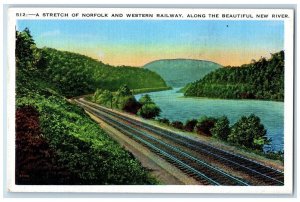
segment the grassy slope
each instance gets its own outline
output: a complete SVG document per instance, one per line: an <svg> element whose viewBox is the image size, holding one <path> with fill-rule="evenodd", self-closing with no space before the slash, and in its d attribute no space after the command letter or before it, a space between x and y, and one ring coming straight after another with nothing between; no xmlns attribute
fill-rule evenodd
<svg viewBox="0 0 300 202"><path fill-rule="evenodd" d="M80 108L68 102L65 96L71 97L92 92L97 88L116 89L122 84L126 84L134 88L161 87L166 87L165 83L160 76L148 70L130 67L113 67L79 54L46 48L42 49L37 49L28 28L21 32L16 31L16 134L16 150L17 154L16 169L16 183L23 184L82 184L93 185L116 184L153 184L157 183L134 157L112 139Z"/></svg>
<svg viewBox="0 0 300 202"><path fill-rule="evenodd" d="M168 86L176 87L180 87L184 86L188 83L193 82L200 79L212 71L217 69L221 67L221 65L208 61L197 60L183 59L170 59L166 60L160 60L151 62L143 66L146 69L148 69L160 75L166 82Z"/></svg>
<svg viewBox="0 0 300 202"><path fill-rule="evenodd" d="M41 136L45 138L51 149L50 155L54 151L54 160L48 163L56 165L51 166L47 166L47 173L51 173L51 180L46 177L38 184L46 184L50 182L53 184L149 184L155 184L156 182L133 156L122 148L113 140L93 121L86 115L82 109L70 103L62 96L55 91L55 85L44 80L40 80L37 72L23 72L19 70L17 74L17 95L16 99L17 109L22 109L29 106L38 110L39 117ZM57 167L63 169L65 181L61 181L62 176L55 170L48 170ZM30 173L27 177L27 184L35 184L36 180L29 180L37 177ZM43 162L39 163L35 162L38 166L34 169L38 171L40 166L44 168ZM30 159L26 159L27 164L25 167L33 163Z"/></svg>

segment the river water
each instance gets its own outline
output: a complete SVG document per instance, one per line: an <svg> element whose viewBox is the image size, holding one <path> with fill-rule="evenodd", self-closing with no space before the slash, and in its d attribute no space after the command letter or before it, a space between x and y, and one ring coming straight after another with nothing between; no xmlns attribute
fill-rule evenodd
<svg viewBox="0 0 300 202"><path fill-rule="evenodd" d="M271 149L275 151L283 151L284 129L284 103L280 102L255 100L229 100L221 99L199 98L189 98L183 97L183 93L176 92L181 88L175 88L171 90L148 93L154 101L162 110L160 117L163 118L167 118L172 121L177 120L184 122L189 119L193 118L198 119L202 116L206 115L207 116L219 117L223 115L227 116L232 125L244 115L248 116L253 113L259 117L267 130L267 136L273 140L270 146L266 148L267 150ZM139 94L135 96L138 100L143 94Z"/></svg>

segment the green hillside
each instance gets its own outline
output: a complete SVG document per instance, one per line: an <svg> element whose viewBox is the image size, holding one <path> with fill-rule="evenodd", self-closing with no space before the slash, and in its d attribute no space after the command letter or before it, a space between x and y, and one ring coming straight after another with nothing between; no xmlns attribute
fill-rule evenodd
<svg viewBox="0 0 300 202"><path fill-rule="evenodd" d="M69 97L92 93L98 88L112 90L116 90L121 86L126 84L131 89L154 88L161 88L166 87L164 80L157 74L146 69L134 67L124 66L115 67L101 62L83 55L49 48L44 48L39 51L41 58L37 64L39 69L43 69L45 78L50 82L54 84L57 89L64 95Z"/></svg>
<svg viewBox="0 0 300 202"><path fill-rule="evenodd" d="M222 67L221 65L208 61L199 60L185 59L168 59L164 60L159 60L151 62L143 66L143 67L159 74L166 82L168 86L176 87L180 87L184 86L188 83L190 83L200 79L210 72Z"/></svg>
<svg viewBox="0 0 300 202"><path fill-rule="evenodd" d="M122 69L102 64L96 61L81 55L49 49L45 49L41 52L36 46L27 28L22 32L16 31L16 141L15 182L19 185L131 185L156 184L157 182L133 155L125 150L103 130L85 113L83 109L69 102L63 95L73 96L88 92L94 88L93 84L103 81L109 82L116 81L130 83L129 74L137 73L131 77L144 77L153 75L151 82L157 81L157 84L164 84L160 77L148 71L130 68L126 68L118 74L113 74ZM106 78L101 74L107 73ZM122 77L122 73L127 75ZM140 87L146 84L141 84Z"/></svg>
<svg viewBox="0 0 300 202"><path fill-rule="evenodd" d="M246 64L238 67L228 67L220 69L210 73L200 80L190 84L185 87L185 96L210 97L218 98L241 99L263 99L283 101L284 99L284 50L270 55L271 59L262 58L258 61L254 61L250 64Z"/></svg>

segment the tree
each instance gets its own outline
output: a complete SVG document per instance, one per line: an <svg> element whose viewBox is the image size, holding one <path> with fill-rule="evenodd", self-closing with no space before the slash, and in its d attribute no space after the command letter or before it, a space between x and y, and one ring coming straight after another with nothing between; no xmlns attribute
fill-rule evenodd
<svg viewBox="0 0 300 202"><path fill-rule="evenodd" d="M195 127L198 122L196 119L191 119L193 120L187 120L184 127L185 130L191 132L193 131Z"/></svg>
<svg viewBox="0 0 300 202"><path fill-rule="evenodd" d="M138 111L138 115L142 116L144 118L150 118L148 119L154 118L160 115L161 109L156 105L148 94L144 94L139 100L139 102L141 106L140 110Z"/></svg>
<svg viewBox="0 0 300 202"><path fill-rule="evenodd" d="M150 96L147 94L143 95L139 100L139 101L142 105L146 104L150 104L154 103Z"/></svg>
<svg viewBox="0 0 300 202"><path fill-rule="evenodd" d="M210 136L212 135L210 130L213 128L217 120L216 118L204 116L202 117L201 117L197 124L196 123L195 129L198 134L202 134L204 133L206 135Z"/></svg>
<svg viewBox="0 0 300 202"><path fill-rule="evenodd" d="M122 86L118 89L117 94L119 96L128 96L132 95L132 93L129 87L125 84L125 85Z"/></svg>
<svg viewBox="0 0 300 202"><path fill-rule="evenodd" d="M92 97L92 101L99 104L107 106L112 108L112 102L113 96L111 91L107 90L97 89Z"/></svg>
<svg viewBox="0 0 300 202"><path fill-rule="evenodd" d="M104 90L102 94L103 99L106 105L109 105L110 108L112 108L112 101L113 97L112 92L108 90Z"/></svg>
<svg viewBox="0 0 300 202"><path fill-rule="evenodd" d="M265 145L270 143L270 139L267 138L266 134L266 130L259 120L261 119L253 114L252 114L248 117L244 116L233 125L231 131L230 135L228 137L228 141L233 143L237 145L240 145L249 148L262 151L264 146Z"/></svg>
<svg viewBox="0 0 300 202"><path fill-rule="evenodd" d="M140 109L139 108L138 115L144 118L151 119L156 117L160 115L161 110L156 104L152 103L148 104L144 104Z"/></svg>
<svg viewBox="0 0 300 202"><path fill-rule="evenodd" d="M15 51L16 59L16 64L17 68L19 68L23 70L32 70L36 69L36 63L38 62L39 58L38 49L37 51L36 45L32 37L28 28L25 28L22 32L16 31L16 47Z"/></svg>
<svg viewBox="0 0 300 202"><path fill-rule="evenodd" d="M134 96L126 96L122 98L121 108L120 106L120 108L125 111L130 113L137 114L137 113L141 107L141 104L136 100ZM156 116L155 114L154 118ZM150 118L152 118L151 116Z"/></svg>
<svg viewBox="0 0 300 202"><path fill-rule="evenodd" d="M182 130L184 127L182 122L180 121L173 121L171 124L172 127Z"/></svg>
<svg viewBox="0 0 300 202"><path fill-rule="evenodd" d="M211 130L212 136L218 138L218 139L227 140L228 137L230 133L230 129L229 122L228 118L225 116L223 116L217 120L214 126Z"/></svg>
<svg viewBox="0 0 300 202"><path fill-rule="evenodd" d="M162 119L158 119L158 121L167 125L171 124L170 123L169 119L165 118L160 118Z"/></svg>
<svg viewBox="0 0 300 202"><path fill-rule="evenodd" d="M127 85L124 85L120 87L115 94L112 100L115 107L119 109L125 109L127 104L132 105L126 102L131 102L131 104L134 100L136 103L136 101L131 91Z"/></svg>
<svg viewBox="0 0 300 202"><path fill-rule="evenodd" d="M93 96L92 97L92 101L98 103L98 101L97 101L99 96L103 93L103 90L101 89L96 89L96 90ZM99 104L101 104L100 102Z"/></svg>

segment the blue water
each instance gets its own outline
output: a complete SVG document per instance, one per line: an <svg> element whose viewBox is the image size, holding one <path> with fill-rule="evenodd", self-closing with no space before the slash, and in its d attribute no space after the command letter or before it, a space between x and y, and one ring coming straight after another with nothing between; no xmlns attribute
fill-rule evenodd
<svg viewBox="0 0 300 202"><path fill-rule="evenodd" d="M270 149L276 151L283 151L284 139L284 103L280 102L255 100L230 100L220 99L198 98L185 98L182 93L176 93L181 88L175 88L175 89L164 91L148 93L154 101L162 110L160 117L163 118L167 118L172 121L177 120L184 122L189 119L193 118L198 119L202 116L206 115L207 116L219 117L223 115L227 116L231 124L234 124L241 116L245 115L247 116L253 113L259 117L267 130L267 136L273 140L270 146L265 149L269 150ZM139 94L135 96L138 100L143 94Z"/></svg>

